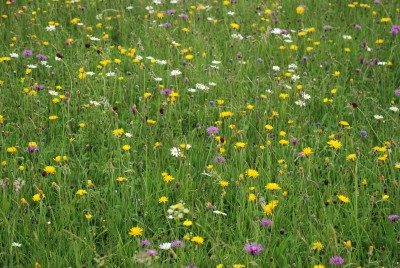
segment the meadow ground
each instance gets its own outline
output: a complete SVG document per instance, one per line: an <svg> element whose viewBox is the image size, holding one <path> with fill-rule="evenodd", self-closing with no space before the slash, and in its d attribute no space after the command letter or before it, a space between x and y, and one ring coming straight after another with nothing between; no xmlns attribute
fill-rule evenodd
<svg viewBox="0 0 400 268"><path fill-rule="evenodd" d="M400 219L400 122L399 118L400 84L400 2L390 0L341 1L183 0L50 0L46 1L4 0L0 5L0 174L0 267L315 267L399 267Z"/></svg>

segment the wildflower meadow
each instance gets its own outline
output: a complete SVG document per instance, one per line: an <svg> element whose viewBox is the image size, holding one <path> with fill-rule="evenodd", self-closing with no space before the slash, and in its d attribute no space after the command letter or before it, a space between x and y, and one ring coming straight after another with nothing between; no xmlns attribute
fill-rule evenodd
<svg viewBox="0 0 400 268"><path fill-rule="evenodd" d="M200 268L287 267L400 267L400 2L393 0L366 0L359 2L343 0L274 0L2 0L0 6L0 200L0 267L196 267Z"/></svg>

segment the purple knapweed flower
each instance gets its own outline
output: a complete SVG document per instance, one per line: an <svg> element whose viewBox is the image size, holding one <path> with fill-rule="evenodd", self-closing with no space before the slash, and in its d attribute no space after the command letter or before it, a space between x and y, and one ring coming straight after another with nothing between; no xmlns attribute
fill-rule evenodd
<svg viewBox="0 0 400 268"><path fill-rule="evenodd" d="M360 30L362 28L361 25L357 24L355 24L354 27L356 30Z"/></svg>
<svg viewBox="0 0 400 268"><path fill-rule="evenodd" d="M134 105L133 105L130 110L130 112L135 113L137 112L137 107Z"/></svg>
<svg viewBox="0 0 400 268"><path fill-rule="evenodd" d="M328 31L332 29L332 26L328 25L324 25L326 26L323 26L323 29L326 31Z"/></svg>
<svg viewBox="0 0 400 268"><path fill-rule="evenodd" d="M344 263L344 259L340 256L335 256L331 258L329 262L330 264L335 265L340 265Z"/></svg>
<svg viewBox="0 0 400 268"><path fill-rule="evenodd" d="M263 249L262 245L260 244L257 245L255 242L251 242L253 243L249 243L245 245L244 250L252 255L258 255Z"/></svg>
<svg viewBox="0 0 400 268"><path fill-rule="evenodd" d="M25 56L32 56L33 53L32 50L24 50L22 54Z"/></svg>
<svg viewBox="0 0 400 268"><path fill-rule="evenodd" d="M35 84L35 85L31 87L34 89L39 90L43 90L44 89L44 85L42 84Z"/></svg>
<svg viewBox="0 0 400 268"><path fill-rule="evenodd" d="M188 15L184 14L179 14L181 15L177 15L182 19L187 19L188 17Z"/></svg>
<svg viewBox="0 0 400 268"><path fill-rule="evenodd" d="M35 57L39 60L46 60L48 57L46 55L42 54L39 54Z"/></svg>
<svg viewBox="0 0 400 268"><path fill-rule="evenodd" d="M186 268L196 268L198 267L194 264L190 265L185 267Z"/></svg>
<svg viewBox="0 0 400 268"><path fill-rule="evenodd" d="M184 245L183 241L179 240L176 240L171 243L171 247L178 247L182 248Z"/></svg>
<svg viewBox="0 0 400 268"><path fill-rule="evenodd" d="M395 222L400 221L400 216L398 215L391 214L393 215L389 215L388 218L390 221Z"/></svg>
<svg viewBox="0 0 400 268"><path fill-rule="evenodd" d="M163 89L162 91L161 89L161 94L169 96L172 92L172 90L168 89Z"/></svg>
<svg viewBox="0 0 400 268"><path fill-rule="evenodd" d="M151 244L151 242L147 240L143 240L142 242L141 240L141 247L143 248L147 246L150 246Z"/></svg>
<svg viewBox="0 0 400 268"><path fill-rule="evenodd" d="M297 139L295 138L291 138L290 142L292 143L290 144L296 145L297 141Z"/></svg>
<svg viewBox="0 0 400 268"><path fill-rule="evenodd" d="M214 162L217 163L222 163L226 161L226 159L225 158L221 156L218 156L214 158Z"/></svg>
<svg viewBox="0 0 400 268"><path fill-rule="evenodd" d="M150 256L154 256L158 254L157 250L153 249L149 249L151 250L147 250L147 254Z"/></svg>
<svg viewBox="0 0 400 268"><path fill-rule="evenodd" d="M396 95L400 95L400 88L399 88L395 90L394 93Z"/></svg>
<svg viewBox="0 0 400 268"><path fill-rule="evenodd" d="M35 151L39 151L39 147L37 146L28 146L25 150L30 153L34 152Z"/></svg>
<svg viewBox="0 0 400 268"><path fill-rule="evenodd" d="M260 220L260 224L264 226L264 227L268 227L272 226L273 222L272 220L265 218L264 218Z"/></svg>
<svg viewBox="0 0 400 268"><path fill-rule="evenodd" d="M220 131L219 130L218 127L212 126L211 126L206 129L207 133L211 135L216 134Z"/></svg>
<svg viewBox="0 0 400 268"><path fill-rule="evenodd" d="M391 29L390 33L394 35L398 34L400 31L400 25L393 25Z"/></svg>
<svg viewBox="0 0 400 268"><path fill-rule="evenodd" d="M159 26L167 28L171 26L171 24L169 23L165 23Z"/></svg>
<svg viewBox="0 0 400 268"><path fill-rule="evenodd" d="M169 10L168 9L167 14L172 15L177 12L175 11L177 10L170 9L172 10Z"/></svg>

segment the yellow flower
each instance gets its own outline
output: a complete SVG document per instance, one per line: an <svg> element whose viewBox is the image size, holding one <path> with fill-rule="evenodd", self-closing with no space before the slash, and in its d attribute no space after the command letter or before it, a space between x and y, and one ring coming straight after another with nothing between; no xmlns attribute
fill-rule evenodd
<svg viewBox="0 0 400 268"><path fill-rule="evenodd" d="M123 145L122 149L125 151L129 151L131 148L131 146L129 145Z"/></svg>
<svg viewBox="0 0 400 268"><path fill-rule="evenodd" d="M349 203L350 201L350 200L347 196L341 195L340 196L339 194L338 199L344 203Z"/></svg>
<svg viewBox="0 0 400 268"><path fill-rule="evenodd" d="M79 189L76 193L76 195L78 195L82 196L88 193L86 192L88 191L81 189Z"/></svg>
<svg viewBox="0 0 400 268"><path fill-rule="evenodd" d="M309 156L313 153L312 150L312 148L311 147L307 147L305 148L304 148L302 152L304 155L304 156L308 157Z"/></svg>
<svg viewBox="0 0 400 268"><path fill-rule="evenodd" d="M230 25L232 29L234 29L238 30L240 28L239 24L235 23L231 23Z"/></svg>
<svg viewBox="0 0 400 268"><path fill-rule="evenodd" d="M164 176L163 175L163 180L168 183L169 182L173 181L174 179L172 176L168 175Z"/></svg>
<svg viewBox="0 0 400 268"><path fill-rule="evenodd" d="M86 214L85 217L86 219L90 220L93 216L90 214Z"/></svg>
<svg viewBox="0 0 400 268"><path fill-rule="evenodd" d="M313 243L312 249L315 250L319 250L319 251L323 249L324 248L323 244L319 241L317 241Z"/></svg>
<svg viewBox="0 0 400 268"><path fill-rule="evenodd" d="M241 148L245 148L246 147L246 143L242 142L236 142L235 146L233 147L236 149Z"/></svg>
<svg viewBox="0 0 400 268"><path fill-rule="evenodd" d="M265 189L270 190L277 190L281 189L279 185L280 184L274 183L268 183L265 187Z"/></svg>
<svg viewBox="0 0 400 268"><path fill-rule="evenodd" d="M159 198L158 202L160 203L164 203L168 202L168 198L165 196L163 196Z"/></svg>
<svg viewBox="0 0 400 268"><path fill-rule="evenodd" d="M248 197L248 199L251 203L252 202L256 200L256 195L252 193L250 193Z"/></svg>
<svg viewBox="0 0 400 268"><path fill-rule="evenodd" d="M317 264L319 265L314 265L314 267L312 268L325 268L324 265Z"/></svg>
<svg viewBox="0 0 400 268"><path fill-rule="evenodd" d="M58 119L58 116L54 115L50 116L49 115L49 120L54 120Z"/></svg>
<svg viewBox="0 0 400 268"><path fill-rule="evenodd" d="M132 227L130 230L129 235L132 236L136 237L138 236L142 236L143 230L143 229L137 226L136 227Z"/></svg>
<svg viewBox="0 0 400 268"><path fill-rule="evenodd" d="M40 201L45 198L45 195L42 193L39 193L35 194L32 198L32 200L36 202Z"/></svg>
<svg viewBox="0 0 400 268"><path fill-rule="evenodd" d="M226 187L230 184L228 183L230 182L226 181L221 180L220 182L220 186L222 187Z"/></svg>
<svg viewBox="0 0 400 268"><path fill-rule="evenodd" d="M196 243L199 244L203 244L204 240L202 237L198 236L194 236L191 240L191 241Z"/></svg>
<svg viewBox="0 0 400 268"><path fill-rule="evenodd" d="M273 129L273 126L272 126L268 124L266 126L265 124L265 129L269 131Z"/></svg>
<svg viewBox="0 0 400 268"><path fill-rule="evenodd" d="M194 56L192 55L186 55L185 58L187 60L192 60Z"/></svg>
<svg viewBox="0 0 400 268"><path fill-rule="evenodd" d="M157 122L154 120L148 119L147 122L149 124L153 125Z"/></svg>
<svg viewBox="0 0 400 268"><path fill-rule="evenodd" d="M17 151L16 147L12 146L14 147L9 147L7 148L7 152L12 154L16 152Z"/></svg>
<svg viewBox="0 0 400 268"><path fill-rule="evenodd" d="M250 178L257 178L259 175L258 171L256 170L251 169L247 169L246 171L246 175Z"/></svg>
<svg viewBox="0 0 400 268"><path fill-rule="evenodd" d="M229 111L223 111L225 112L221 112L220 115L221 118L230 117L234 116L233 115L233 113Z"/></svg>
<svg viewBox="0 0 400 268"><path fill-rule="evenodd" d="M122 128L118 128L120 129L115 129L114 128L113 133L115 137L120 137L123 133L124 135L124 129Z"/></svg>
<svg viewBox="0 0 400 268"><path fill-rule="evenodd" d="M127 181L127 178L125 177L120 176L119 178L118 176L116 180L119 182L123 182Z"/></svg>
<svg viewBox="0 0 400 268"><path fill-rule="evenodd" d="M336 140L330 140L330 141L326 143L329 145L333 148L336 149L340 148L342 145L340 141Z"/></svg>
<svg viewBox="0 0 400 268"><path fill-rule="evenodd" d="M341 121L338 123L342 126L350 126L350 124L346 121Z"/></svg>
<svg viewBox="0 0 400 268"><path fill-rule="evenodd" d="M348 247L346 248L351 248L352 245L351 240L347 240L343 242L344 246Z"/></svg>
<svg viewBox="0 0 400 268"><path fill-rule="evenodd" d="M278 201L276 200L274 200L270 202L266 205L265 205L263 209L264 209L264 213L268 215L272 214L274 208L278 205Z"/></svg>
<svg viewBox="0 0 400 268"><path fill-rule="evenodd" d="M389 195L383 195L382 198L383 201L385 201L389 199Z"/></svg>
<svg viewBox="0 0 400 268"><path fill-rule="evenodd" d="M192 226L193 222L192 224L192 221L188 220L185 220L183 223L184 226L188 227Z"/></svg>
<svg viewBox="0 0 400 268"><path fill-rule="evenodd" d="M356 154L349 154L346 158L346 160L350 160L348 161L353 160L356 158Z"/></svg>
<svg viewBox="0 0 400 268"><path fill-rule="evenodd" d="M54 174L56 171L54 166L46 166L44 169L45 172L49 174Z"/></svg>
<svg viewBox="0 0 400 268"><path fill-rule="evenodd" d="M304 6L298 6L296 9L296 13L300 15L304 13Z"/></svg>
<svg viewBox="0 0 400 268"><path fill-rule="evenodd" d="M279 144L284 145L288 145L289 143L289 141L287 140L281 139L279 142Z"/></svg>

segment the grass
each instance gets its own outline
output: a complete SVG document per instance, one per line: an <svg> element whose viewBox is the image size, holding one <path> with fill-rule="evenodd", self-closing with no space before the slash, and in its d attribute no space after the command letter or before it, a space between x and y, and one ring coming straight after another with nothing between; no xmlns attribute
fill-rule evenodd
<svg viewBox="0 0 400 268"><path fill-rule="evenodd" d="M393 1L334 1L321 3L309 0L272 2L258 1L164 1L67 1L22 1L5 1L0 9L1 48L0 61L0 126L2 133L0 148L1 176L0 267L266 267L399 267L399 124L399 17L400 7ZM254 241L259 248L249 248Z"/></svg>

